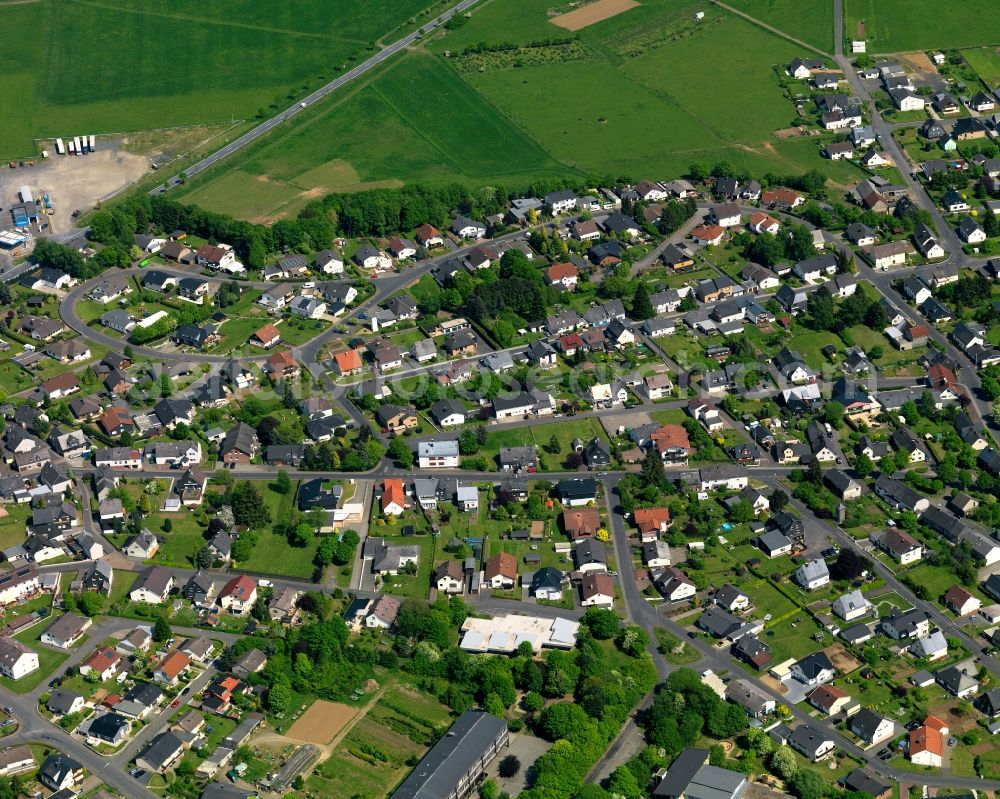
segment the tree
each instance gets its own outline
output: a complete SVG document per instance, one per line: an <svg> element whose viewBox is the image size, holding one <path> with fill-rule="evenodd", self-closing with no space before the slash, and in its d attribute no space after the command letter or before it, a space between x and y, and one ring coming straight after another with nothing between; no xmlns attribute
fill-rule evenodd
<svg viewBox="0 0 1000 799"><path fill-rule="evenodd" d="M612 795L624 797L626 799L638 799L645 794L633 773L627 766L623 765L616 768L611 774L609 779L608 790Z"/></svg>
<svg viewBox="0 0 1000 799"><path fill-rule="evenodd" d="M251 529L261 529L272 521L270 512L257 488L249 481L240 481L234 485L232 492L232 508L235 522Z"/></svg>
<svg viewBox="0 0 1000 799"><path fill-rule="evenodd" d="M267 695L267 704L269 709L272 713L279 714L286 712L290 705L292 698L292 690L290 684L286 682L277 682L271 685Z"/></svg>
<svg viewBox="0 0 1000 799"><path fill-rule="evenodd" d="M406 441L402 438L397 436L391 440L388 450L388 453L401 468L410 469L413 464L413 453Z"/></svg>
<svg viewBox="0 0 1000 799"><path fill-rule="evenodd" d="M784 780L790 780L798 773L798 764L791 749L784 747L778 747L772 752L769 762L769 767L771 771Z"/></svg>
<svg viewBox="0 0 1000 799"><path fill-rule="evenodd" d="M498 776L504 779L509 779L513 777L520 771L521 765L519 758L514 755L508 755L500 761L498 768Z"/></svg>
<svg viewBox="0 0 1000 799"><path fill-rule="evenodd" d="M222 525L221 529L228 531L232 529L236 524L234 511L230 505L221 505L216 512L215 520Z"/></svg>
<svg viewBox="0 0 1000 799"><path fill-rule="evenodd" d="M788 504L790 499L787 493L780 489L774 489L768 497L769 501L770 510L775 513L780 513Z"/></svg>
<svg viewBox="0 0 1000 799"><path fill-rule="evenodd" d="M205 544L197 551L195 558L197 568L201 569L210 568L213 564L215 560L215 556L209 545Z"/></svg>
<svg viewBox="0 0 1000 799"><path fill-rule="evenodd" d="M97 615L103 611L105 602L104 597L93 591L87 591L80 596L78 605L81 612L88 617L92 617Z"/></svg>
<svg viewBox="0 0 1000 799"><path fill-rule="evenodd" d="M664 490L668 483L668 479L665 470L663 461L658 450L655 446L649 448L644 459L641 474L642 481L646 487L652 487L660 490Z"/></svg>
<svg viewBox="0 0 1000 799"><path fill-rule="evenodd" d="M536 712L540 710L544 707L544 698L536 691L530 691L525 694L522 701L522 705L525 710L529 712Z"/></svg>
<svg viewBox="0 0 1000 799"><path fill-rule="evenodd" d="M839 552L837 558L831 567L831 572L835 579L852 580L860 578L870 565L868 559L860 555L851 547L844 546Z"/></svg>
<svg viewBox="0 0 1000 799"><path fill-rule="evenodd" d="M572 738L576 731L591 726L593 722L581 706L571 702L557 702L548 706L541 712L537 727L541 735L551 741Z"/></svg>
<svg viewBox="0 0 1000 799"><path fill-rule="evenodd" d="M643 321L655 316L655 310L652 305L648 289L645 282L640 281L633 295L632 308L631 315L633 319Z"/></svg>
<svg viewBox="0 0 1000 799"><path fill-rule="evenodd" d="M826 794L827 784L823 776L815 770L809 769L800 770L792 777L790 786L793 793L799 799L822 799Z"/></svg>
<svg viewBox="0 0 1000 799"><path fill-rule="evenodd" d="M753 506L749 501L744 499L739 501L728 510L727 515L728 520L736 524L751 522L755 517Z"/></svg>
<svg viewBox="0 0 1000 799"><path fill-rule="evenodd" d="M306 522L303 522L296 525L289 530L288 539L290 544L295 547L304 548L312 544L315 537L315 531L312 525Z"/></svg>
<svg viewBox="0 0 1000 799"><path fill-rule="evenodd" d="M836 313L832 295L825 286L821 286L810 294L807 305L807 309L812 321L812 327L817 330L822 331L832 330L836 320Z"/></svg>
<svg viewBox="0 0 1000 799"><path fill-rule="evenodd" d="M872 474L875 468L875 464L869 456L863 453L861 453L857 458L855 462L855 469L860 477L867 477Z"/></svg>
<svg viewBox="0 0 1000 799"><path fill-rule="evenodd" d="M480 445L475 430L466 427L459 435L459 450L462 455L474 455L479 451Z"/></svg>
<svg viewBox="0 0 1000 799"><path fill-rule="evenodd" d="M172 636L172 630L170 625L164 616L160 615L155 622L152 635L153 640L157 642L163 642L169 640Z"/></svg>
<svg viewBox="0 0 1000 799"><path fill-rule="evenodd" d="M284 469L278 471L274 481L269 485L274 492L282 495L286 495L290 493L292 488L292 483L288 474Z"/></svg>
<svg viewBox="0 0 1000 799"><path fill-rule="evenodd" d="M649 643L649 636L644 629L636 625L629 625L623 630L618 639L618 645L623 652L632 657L638 658L646 649Z"/></svg>
<svg viewBox="0 0 1000 799"><path fill-rule="evenodd" d="M845 410L844 405L838 401L829 401L824 410L824 420L834 428L839 428L842 422Z"/></svg>
<svg viewBox="0 0 1000 799"><path fill-rule="evenodd" d="M588 629L594 638L600 640L608 640L615 637L618 633L620 628L620 621L616 613L612 610L604 608L589 607L582 618L582 622Z"/></svg>
<svg viewBox="0 0 1000 799"><path fill-rule="evenodd" d="M248 560L252 555L257 543L257 537L255 533L247 531L234 540L231 549L231 555L233 560L237 562L242 562Z"/></svg>

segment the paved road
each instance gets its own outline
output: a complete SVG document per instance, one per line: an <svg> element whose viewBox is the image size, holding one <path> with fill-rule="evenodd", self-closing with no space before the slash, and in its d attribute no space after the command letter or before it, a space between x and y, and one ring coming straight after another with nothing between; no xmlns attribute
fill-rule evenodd
<svg viewBox="0 0 1000 799"><path fill-rule="evenodd" d="M417 282L435 267L448 260L455 258L461 259L477 246L509 242L524 238L524 231L516 231L493 239L464 246L437 257L420 262L399 273L392 273L374 280L375 292L352 308L336 323L309 341L293 349L294 355L312 369L317 368L319 377L325 373L319 364L319 357L326 346L339 335L335 328L360 322L359 314L370 310L398 292ZM97 285L107 278L101 275L79 284L66 294L59 307L62 322L84 337L118 352L126 342L99 329L90 326L80 317L76 306ZM237 354L216 354L184 352L169 353L154 347L131 345L135 355L162 360L182 360L195 363L222 364L234 359L244 362L262 362L268 355L245 356ZM229 283L233 278L222 276L205 276L191 271L158 264L155 269L183 277L195 276L208 282ZM239 285L261 288L273 286L274 282L238 281ZM134 267L117 272L131 276L145 273L147 269ZM261 325L268 319L261 317Z"/></svg>
<svg viewBox="0 0 1000 799"><path fill-rule="evenodd" d="M437 18L386 47L370 58L322 87L303 99L197 163L187 168L182 174L189 178L211 167L232 154L265 136L277 127L310 106L366 73L408 47L424 35L438 28L456 13L464 13L479 0L463 0ZM178 174L151 190L150 194L161 194L183 183L185 178Z"/></svg>
<svg viewBox="0 0 1000 799"><path fill-rule="evenodd" d="M125 747L121 752L109 757L101 756L44 718L38 711L38 697L49 689L46 681L30 692L21 695L5 692L3 703L12 707L19 724L18 732L2 740L5 746L17 743L36 742L47 744L79 761L94 775L126 796L138 799L157 799L156 795L127 775L124 768L139 746L164 728L174 711L168 707L145 726L139 734L136 742ZM115 634L124 634L134 628L135 621L117 618L109 618L95 625L89 633L89 642L98 642ZM89 643L72 651L61 671L80 662L93 651L93 644ZM238 636L213 631L211 636L230 642ZM179 634L202 634L203 631L175 628ZM212 668L205 673L211 676Z"/></svg>
<svg viewBox="0 0 1000 799"><path fill-rule="evenodd" d="M930 212L937 228L939 241L956 261L963 258L962 243L952 226L946 221L938 208L925 191L920 182L913 177L909 159L892 135L895 124L884 120L875 106L872 96L875 81L864 81L859 77L848 56L844 55L843 32L843 0L834 0L835 58L851 88L866 107L872 126L879 137L880 144L889 154L898 168L914 202L922 208Z"/></svg>

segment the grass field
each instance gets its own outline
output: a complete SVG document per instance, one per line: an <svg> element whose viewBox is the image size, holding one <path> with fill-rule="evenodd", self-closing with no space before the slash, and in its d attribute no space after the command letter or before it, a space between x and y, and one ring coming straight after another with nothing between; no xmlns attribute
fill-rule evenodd
<svg viewBox="0 0 1000 799"><path fill-rule="evenodd" d="M258 541L249 560L240 564L242 568L254 572L307 579L311 578L314 570L313 563L320 539L316 537L311 544L305 547L291 547L286 537L277 534L271 529L258 531ZM271 512L272 523L286 519L294 506L298 483L294 480L291 492L285 495L277 494L267 486L260 486L262 495Z"/></svg>
<svg viewBox="0 0 1000 799"><path fill-rule="evenodd" d="M347 191L419 181L442 182L456 178L478 185L504 177L524 183L537 174L557 174L566 171L534 142L492 109L443 61L419 52L396 61L373 80L363 92L345 95L308 123L292 129L291 133L272 139L235 169L203 184L187 195L190 201L255 220L296 211L312 198L333 191ZM414 98L430 98L429 102L413 102Z"/></svg>
<svg viewBox="0 0 1000 799"><path fill-rule="evenodd" d="M989 84L994 87L1000 80L1000 49L994 46L964 50L962 54L971 67Z"/></svg>
<svg viewBox="0 0 1000 799"><path fill-rule="evenodd" d="M549 23L548 7L535 0L487 0L458 31L448 32L370 74L329 103L303 113L284 130L217 169L190 181L183 193L185 200L260 222L293 213L324 192L393 186L408 182L525 186L535 178L557 175L607 174L658 177L684 174L692 163L730 162L737 170L797 174L816 167L842 186L862 175L854 165L821 159L818 139L776 140L771 134L796 118L793 105L782 93L774 67L783 68L802 48L735 15L713 8L702 23L693 23L694 6L652 0L572 34ZM506 55L478 55L477 68L468 69L455 53L477 42L526 45L544 40L571 40L572 57L519 62ZM819 37L832 0L822 0L818 11L798 9L789 21ZM783 14L790 0L743 0L746 5L774 16Z"/></svg>
<svg viewBox="0 0 1000 799"><path fill-rule="evenodd" d="M192 0L171 0L167 4L148 0L41 0L33 3L0 5L0 19L9 39L0 56L0 90L19 108L0 130L0 153L7 157L33 154L32 138L81 132L109 133L247 118L273 103L288 104L288 94L318 87L384 35L432 4L426 0L376 0L362 5L351 0L303 0L293 5L275 5L264 0L222 0L208 4Z"/></svg>
<svg viewBox="0 0 1000 799"><path fill-rule="evenodd" d="M844 0L844 39L849 48L850 39L857 38L857 24L860 19L864 22L864 36L868 42L868 53L881 53L933 49L968 47L1000 41L1000 16L993 14L981 14L981 5L971 0L949 0L946 7L931 0Z"/></svg>
<svg viewBox="0 0 1000 799"><path fill-rule="evenodd" d="M826 52L832 53L834 45L833 28L833 0L813 0L808 3L800 3L795 0L731 0L728 4L794 37L802 40Z"/></svg>

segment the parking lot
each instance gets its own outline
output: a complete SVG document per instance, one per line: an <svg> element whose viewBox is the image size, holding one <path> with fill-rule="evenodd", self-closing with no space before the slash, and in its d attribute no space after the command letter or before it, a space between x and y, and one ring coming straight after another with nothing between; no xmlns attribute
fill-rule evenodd
<svg viewBox="0 0 1000 799"><path fill-rule="evenodd" d="M23 184L29 186L35 199L39 200L43 194L48 194L52 202L54 213L39 221L51 225L45 233L61 234L70 233L75 226L74 210L87 210L141 178L149 169L148 158L119 149L117 141L98 140L96 152L82 156L58 156L51 147L49 159L37 159L30 167L26 161L24 165L11 168L5 163L0 170L0 229L13 227L9 207L18 203L18 191Z"/></svg>

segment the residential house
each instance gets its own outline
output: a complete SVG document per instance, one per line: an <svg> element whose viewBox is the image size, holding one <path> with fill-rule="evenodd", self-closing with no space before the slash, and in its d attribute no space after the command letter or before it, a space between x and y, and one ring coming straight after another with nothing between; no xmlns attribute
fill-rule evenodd
<svg viewBox="0 0 1000 799"><path fill-rule="evenodd" d="M902 565L907 565L920 560L923 554L923 548L921 543L907 532L897 528L891 528L877 536L873 535L872 540L876 547L891 557Z"/></svg>
<svg viewBox="0 0 1000 799"><path fill-rule="evenodd" d="M674 566L669 566L651 573L658 588L667 600L673 602L678 602L690 599L695 596L697 589L695 585L684 572Z"/></svg>
<svg viewBox="0 0 1000 799"><path fill-rule="evenodd" d="M456 560L446 560L435 569L432 582L439 592L447 594L463 594L465 586L465 575L462 563Z"/></svg>
<svg viewBox="0 0 1000 799"><path fill-rule="evenodd" d="M517 583L517 559L514 555L500 551L486 560L484 567L484 579L487 586L494 589L512 589Z"/></svg>
<svg viewBox="0 0 1000 799"><path fill-rule="evenodd" d="M834 679L836 671L829 657L822 650L810 654L792 664L789 671L791 678L806 686L818 686L828 683Z"/></svg>
<svg viewBox="0 0 1000 799"><path fill-rule="evenodd" d="M795 582L803 588L807 590L814 590L828 584L830 581L829 571L825 562L821 559L814 559L805 563L797 569L794 575Z"/></svg>
<svg viewBox="0 0 1000 799"><path fill-rule="evenodd" d="M832 753L836 748L834 740L821 728L804 722L793 730L788 740L789 745L804 756L815 762L822 759Z"/></svg>
<svg viewBox="0 0 1000 799"><path fill-rule="evenodd" d="M867 708L862 708L858 713L852 716L849 727L851 732L869 746L874 746L892 738L895 732L895 725L893 721Z"/></svg>
<svg viewBox="0 0 1000 799"><path fill-rule="evenodd" d="M174 578L168 570L160 566L149 566L141 572L129 593L129 598L133 601L154 604L164 603L174 585Z"/></svg>

